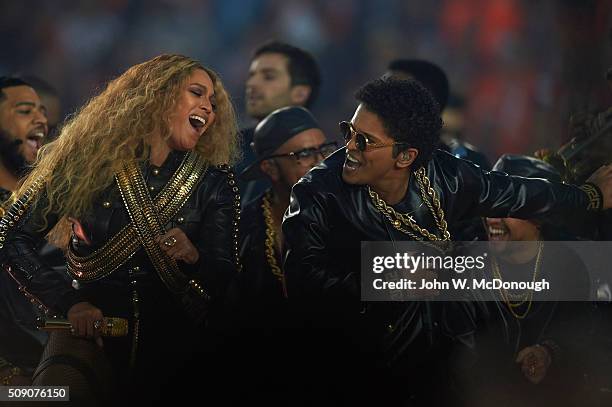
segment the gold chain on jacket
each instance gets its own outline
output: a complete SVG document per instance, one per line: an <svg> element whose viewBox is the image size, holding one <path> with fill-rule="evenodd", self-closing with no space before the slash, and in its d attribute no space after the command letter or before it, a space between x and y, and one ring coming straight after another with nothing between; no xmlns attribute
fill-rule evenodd
<svg viewBox="0 0 612 407"><path fill-rule="evenodd" d="M0 249L2 249L6 240L9 230L16 226L21 218L25 215L31 205L44 186L46 177L42 176L35 180L19 198L14 203L13 202L3 214L0 220ZM20 279L13 273L10 265L5 265L5 270L17 285L20 292L25 296L28 301L34 305L41 311L47 314L51 311L40 299L31 293Z"/></svg>
<svg viewBox="0 0 612 407"><path fill-rule="evenodd" d="M511 314L518 319L524 319L530 311L533 299L534 291L530 290L526 293L516 296L513 295L503 288L499 288L500 294ZM532 278L533 283L536 279L541 267L542 258L542 254L544 243L540 241ZM493 268L493 276L503 281L499 265L494 257L492 262ZM528 304L527 308L524 313L519 314L513 310L521 306L527 302ZM518 300L520 302L511 302L514 300Z"/></svg>
<svg viewBox="0 0 612 407"><path fill-rule="evenodd" d="M449 241L451 237L448 228L443 209L441 207L440 201L436 192L432 187L423 167L420 167L414 174L421 193L422 198L429 209L437 226L440 233L440 237L417 224L413 217L407 214L403 214L396 211L389 205L374 191L368 185L368 193L375 207L387 218L394 228L412 237L413 239L421 241L425 239L432 241ZM405 228L404 226L408 226L411 230Z"/></svg>
<svg viewBox="0 0 612 407"><path fill-rule="evenodd" d="M263 197L261 206L265 222L265 232L266 236L265 243L265 251L268 264L274 276L278 279L281 284L284 284L284 274L277 262L275 254L275 247L277 235L275 230L271 211L270 192L268 191Z"/></svg>
<svg viewBox="0 0 612 407"><path fill-rule="evenodd" d="M26 212L36 196L42 189L44 185L45 177L41 176L40 178L36 179L28 189L5 211L0 220L0 249L2 249L9 230L12 229Z"/></svg>
<svg viewBox="0 0 612 407"><path fill-rule="evenodd" d="M67 255L68 273L77 280L87 282L103 278L111 274L136 252L141 244L136 226L133 222L124 227L103 246L88 256L78 256L69 248ZM184 204L198 181L206 171L207 167L203 159L196 153L190 152L185 157L179 168L175 173L172 178L155 198L153 204L155 214L147 212L142 215L151 218L146 221L153 221L151 217L155 216L160 225L164 225L173 217ZM142 178L139 168L134 163L129 176L124 169L117 177L118 183L129 183L138 178L133 171L135 167Z"/></svg>
<svg viewBox="0 0 612 407"><path fill-rule="evenodd" d="M155 241L155 237L164 233L164 224L160 220L157 212L154 207L141 171L137 163L132 161L124 164L123 169L116 174L117 184L133 226L137 233L139 242L144 248L162 282L174 293L180 293L187 289L188 279L180 270L175 260L166 255ZM190 190L184 190L179 199L184 198L183 203L189 197ZM195 186L196 178L191 186Z"/></svg>

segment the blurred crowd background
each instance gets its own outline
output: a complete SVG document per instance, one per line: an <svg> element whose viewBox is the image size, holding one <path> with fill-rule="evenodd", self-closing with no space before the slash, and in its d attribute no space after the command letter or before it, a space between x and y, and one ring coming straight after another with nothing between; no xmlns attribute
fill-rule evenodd
<svg viewBox="0 0 612 407"><path fill-rule="evenodd" d="M3 0L0 5L0 74L32 74L43 78L58 89L63 103L63 114L69 114L103 87L105 83L132 65L164 52L183 53L197 58L220 73L233 97L243 125L250 124L244 112L244 86L252 52L260 44L271 39L282 40L309 50L320 62L324 77L321 95L313 110L330 137L336 136L338 121L350 118L355 107L353 92L360 84L383 73L388 62L395 58L423 58L439 64L449 75L452 91L466 99L468 117L465 138L479 147L493 159L501 153L530 153L541 147L557 147L568 139L567 124L571 113L601 109L612 104L612 94L605 81L605 72L612 64L612 1L606 0L209 0L109 0L100 1L38 0L17 1Z"/></svg>

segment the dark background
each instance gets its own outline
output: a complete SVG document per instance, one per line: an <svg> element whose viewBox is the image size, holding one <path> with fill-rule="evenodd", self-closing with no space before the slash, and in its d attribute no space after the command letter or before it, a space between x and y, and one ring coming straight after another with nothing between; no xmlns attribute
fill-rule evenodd
<svg viewBox="0 0 612 407"><path fill-rule="evenodd" d="M0 74L25 73L38 75L58 88L64 102L64 114L70 113L102 88L106 82L130 66L165 52L183 53L195 57L221 74L240 112L243 126L250 124L244 113L243 87L252 51L267 39L281 39L309 49L320 60L324 76L322 94L314 110L330 136L335 135L337 122L351 117L354 107L352 94L361 83L382 73L390 59L399 57L424 58L440 64L449 74L452 89L466 97L469 103L466 139L481 147L494 160L501 152L528 153L545 146L558 147L567 137L567 122L571 112L598 109L611 105L612 96L603 75L612 62L611 29L612 2L608 0L415 0L348 1L262 0L129 0L81 1L53 0L15 1L2 0L0 4Z"/></svg>

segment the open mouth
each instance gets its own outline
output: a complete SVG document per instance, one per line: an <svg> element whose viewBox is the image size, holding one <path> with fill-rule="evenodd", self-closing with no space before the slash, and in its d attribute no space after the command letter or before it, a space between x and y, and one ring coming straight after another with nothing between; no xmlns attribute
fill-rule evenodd
<svg viewBox="0 0 612 407"><path fill-rule="evenodd" d="M27 135L26 144L31 147L34 151L38 151L42 145L42 141L44 137L44 132L41 130L37 130Z"/></svg>
<svg viewBox="0 0 612 407"><path fill-rule="evenodd" d="M262 98L260 97L252 96L247 98L247 104L252 105L256 104L260 102Z"/></svg>
<svg viewBox="0 0 612 407"><path fill-rule="evenodd" d="M361 163L349 154L347 154L344 166L348 169L350 170L354 170L358 169L361 165Z"/></svg>
<svg viewBox="0 0 612 407"><path fill-rule="evenodd" d="M508 229L502 226L493 226L489 225L487 229L489 238L489 240L496 241L503 240L507 240L508 236L509 236Z"/></svg>
<svg viewBox="0 0 612 407"><path fill-rule="evenodd" d="M204 128L207 122L206 119L201 116L193 114L189 116L189 121L191 125L195 130L198 134L202 134Z"/></svg>
<svg viewBox="0 0 612 407"><path fill-rule="evenodd" d="M262 95L253 91L247 91L246 94L246 102L249 104L253 104L258 102L262 99L263 99Z"/></svg>

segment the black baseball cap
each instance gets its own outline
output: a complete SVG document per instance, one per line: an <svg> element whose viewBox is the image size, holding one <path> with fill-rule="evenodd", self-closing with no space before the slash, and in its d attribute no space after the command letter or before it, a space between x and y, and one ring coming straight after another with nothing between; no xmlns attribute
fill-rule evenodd
<svg viewBox="0 0 612 407"><path fill-rule="evenodd" d="M239 176L244 180L253 180L264 176L260 169L260 162L273 155L283 144L296 135L302 132L313 128L320 129L320 126L314 117L306 108L297 106L291 106L278 109L272 112L258 124L254 131L253 141L251 146L256 155L256 160L246 168Z"/></svg>

